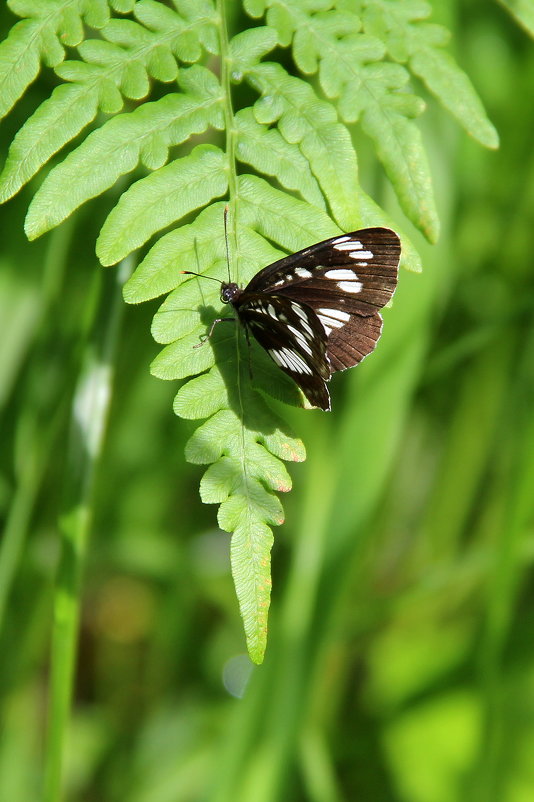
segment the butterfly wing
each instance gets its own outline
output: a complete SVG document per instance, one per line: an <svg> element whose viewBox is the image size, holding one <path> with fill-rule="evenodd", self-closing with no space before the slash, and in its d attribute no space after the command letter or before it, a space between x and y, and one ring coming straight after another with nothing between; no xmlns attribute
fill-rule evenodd
<svg viewBox="0 0 534 802"><path fill-rule="evenodd" d="M330 410L330 398L325 382L330 379L331 372L326 351L326 336L322 325L313 310L303 304L280 295L244 291L234 306L241 321L252 333L255 338L279 367L297 383L310 403L325 410Z"/></svg>
<svg viewBox="0 0 534 802"><path fill-rule="evenodd" d="M260 271L249 283L246 292L269 293L304 304L315 312L327 335L327 354L331 373L356 365L373 350L381 334L382 320L378 312L392 297L396 287L400 250L400 240L393 230L384 228L369 228L331 238L278 261Z"/></svg>

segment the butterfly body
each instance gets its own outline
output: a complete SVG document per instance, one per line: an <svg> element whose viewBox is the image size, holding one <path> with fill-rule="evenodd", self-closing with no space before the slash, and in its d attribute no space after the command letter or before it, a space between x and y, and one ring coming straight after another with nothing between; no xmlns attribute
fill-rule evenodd
<svg viewBox="0 0 534 802"><path fill-rule="evenodd" d="M280 368L294 380L312 405L326 410L330 410L330 398L326 384L334 372L354 366L373 350L381 334L382 319L378 311L391 299L396 288L400 248L399 238L392 230L384 228L369 228L331 238L282 259L260 270L243 290L235 282L223 282L221 288L221 301L232 305L238 318Z"/></svg>

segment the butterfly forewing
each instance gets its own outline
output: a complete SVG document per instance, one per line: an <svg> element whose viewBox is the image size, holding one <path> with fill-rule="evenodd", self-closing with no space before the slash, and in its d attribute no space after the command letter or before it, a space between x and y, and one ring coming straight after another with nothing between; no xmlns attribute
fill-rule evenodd
<svg viewBox="0 0 534 802"><path fill-rule="evenodd" d="M246 291L280 293L307 303L313 308L328 299L334 308L342 306L354 314L373 314L390 300L396 287L398 265L400 254L400 242L395 232L384 228L370 228L331 238L278 261L258 272L247 286Z"/></svg>

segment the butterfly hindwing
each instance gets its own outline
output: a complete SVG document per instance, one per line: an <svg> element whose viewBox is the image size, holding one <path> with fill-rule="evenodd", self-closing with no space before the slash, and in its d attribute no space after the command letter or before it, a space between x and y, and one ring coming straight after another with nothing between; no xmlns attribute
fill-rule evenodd
<svg viewBox="0 0 534 802"><path fill-rule="evenodd" d="M373 351L381 334L382 328L382 318L380 314L376 313L368 316L352 315L348 321L340 328L333 328L328 335L327 344L327 352L331 373L347 369L360 363L362 359ZM320 319L325 319L328 323L332 323L332 318L322 315ZM332 310L328 310L329 314L333 314Z"/></svg>
<svg viewBox="0 0 534 802"><path fill-rule="evenodd" d="M329 380L331 371L326 351L326 337L322 326L314 312L309 307L279 295L271 294L249 293L248 290L242 293L235 307L242 323L251 331L255 338L279 367L297 383L311 404L326 410L330 408L330 398L325 382Z"/></svg>

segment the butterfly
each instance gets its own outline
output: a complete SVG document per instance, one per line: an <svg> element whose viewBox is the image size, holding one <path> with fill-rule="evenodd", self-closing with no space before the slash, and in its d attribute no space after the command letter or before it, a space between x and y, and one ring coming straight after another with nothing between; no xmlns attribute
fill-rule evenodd
<svg viewBox="0 0 534 802"><path fill-rule="evenodd" d="M248 333L252 334L280 369L294 380L312 406L328 411L331 407L327 384L333 373L355 366L374 349L381 334L382 320L379 310L391 299L396 288L401 248L399 237L391 229L375 227L360 230L327 239L277 261L260 270L243 289L231 281L221 283L221 301L232 306L238 319Z"/></svg>

